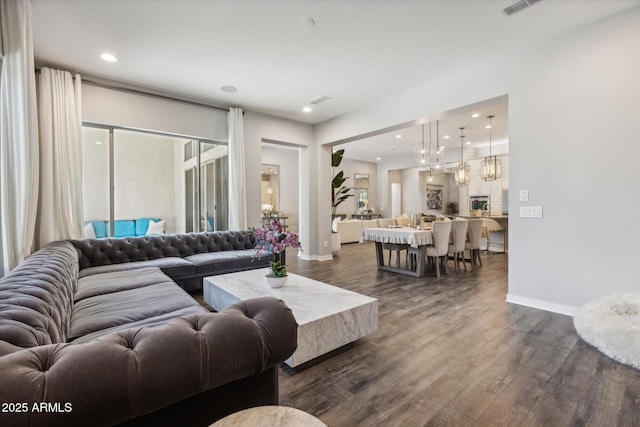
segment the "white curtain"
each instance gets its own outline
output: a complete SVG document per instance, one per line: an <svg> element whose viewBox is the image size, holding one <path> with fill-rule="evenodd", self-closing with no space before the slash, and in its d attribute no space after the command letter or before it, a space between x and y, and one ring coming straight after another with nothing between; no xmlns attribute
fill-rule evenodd
<svg viewBox="0 0 640 427"><path fill-rule="evenodd" d="M78 239L83 238L82 187L82 129L81 106L81 79L79 75L72 76L69 72L42 68L38 80L38 104L40 147L40 194L38 208L38 246L41 247L52 241L71 238Z"/></svg>
<svg viewBox="0 0 640 427"><path fill-rule="evenodd" d="M35 72L33 52L30 3L26 0L0 0L0 28L2 44L3 60L0 83L0 220L2 235L2 256L3 272L7 273L29 255L33 251L37 208L39 159Z"/></svg>
<svg viewBox="0 0 640 427"><path fill-rule="evenodd" d="M231 108L228 115L229 145L229 230L243 230L247 228L247 215L245 185L245 163L244 146L243 123L243 111L239 108Z"/></svg>

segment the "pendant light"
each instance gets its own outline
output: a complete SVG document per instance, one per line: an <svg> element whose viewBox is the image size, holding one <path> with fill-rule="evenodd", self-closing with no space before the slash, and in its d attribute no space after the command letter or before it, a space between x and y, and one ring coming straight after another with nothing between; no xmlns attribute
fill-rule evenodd
<svg viewBox="0 0 640 427"><path fill-rule="evenodd" d="M470 181L470 167L468 163L464 162L463 154L464 148L464 131L465 127L460 127L461 133L461 161L459 165L455 169L454 173L454 177L456 185L462 187L467 185Z"/></svg>
<svg viewBox="0 0 640 427"><path fill-rule="evenodd" d="M422 140L421 144L417 144L414 148L413 152L415 158L417 162L420 166L426 166L428 162L428 154L425 148L424 143L424 122L422 125Z"/></svg>
<svg viewBox="0 0 640 427"><path fill-rule="evenodd" d="M493 115L487 116L489 120L489 156L484 159L481 163L481 178L486 181L492 181L501 178L501 160L496 157L498 156L492 155L492 143L491 139L492 133L492 121Z"/></svg>
<svg viewBox="0 0 640 427"><path fill-rule="evenodd" d="M435 123L437 124L436 131L436 141L437 147L435 151L431 150L431 156L433 160L432 166L438 170L444 170L443 151L442 151L444 147L440 147L439 142L439 120Z"/></svg>
<svg viewBox="0 0 640 427"><path fill-rule="evenodd" d="M432 130L431 121L429 131L430 131L429 140L429 175L427 179L429 183L433 182L433 177L432 172L434 160L434 153L432 143Z"/></svg>

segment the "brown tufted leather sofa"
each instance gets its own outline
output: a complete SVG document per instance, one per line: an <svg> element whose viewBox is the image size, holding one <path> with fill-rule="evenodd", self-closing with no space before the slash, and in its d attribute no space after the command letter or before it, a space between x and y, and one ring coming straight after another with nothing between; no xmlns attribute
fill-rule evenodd
<svg viewBox="0 0 640 427"><path fill-rule="evenodd" d="M0 281L0 406L0 426L53 426L168 425L205 426L230 413L252 406L278 403L277 365L291 355L296 347L297 324L291 312L282 301L272 298L259 298L238 303L219 313L209 313L156 267L97 272L80 277L80 264L89 265L90 252L78 251L72 242L54 242L34 254ZM155 249L142 256L139 248L127 255L134 263L144 256L157 260ZM109 256L103 257L96 251L97 266L108 265ZM111 254L117 259L124 260L123 248L115 248ZM168 244L167 253L174 254Z"/></svg>
<svg viewBox="0 0 640 427"><path fill-rule="evenodd" d="M81 278L92 274L133 269L149 266L156 266L186 290L202 289L202 278L206 276L269 266L269 257L256 258L255 241L252 234L241 231L219 231L214 232L143 236L137 237L76 240L69 240L80 251L79 264Z"/></svg>

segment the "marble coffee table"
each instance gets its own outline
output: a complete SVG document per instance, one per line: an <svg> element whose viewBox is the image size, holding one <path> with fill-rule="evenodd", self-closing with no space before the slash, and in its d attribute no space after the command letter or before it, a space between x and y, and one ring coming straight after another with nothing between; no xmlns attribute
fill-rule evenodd
<svg viewBox="0 0 640 427"><path fill-rule="evenodd" d="M206 277L203 282L204 301L218 312L228 306L245 299L266 296L272 296L282 300L291 309L298 324L298 348L285 364L294 367L374 332L378 330L378 303L376 299L294 274L289 273L286 285L281 288L269 288L264 277L270 269L256 269L240 272Z"/></svg>
<svg viewBox="0 0 640 427"><path fill-rule="evenodd" d="M276 426L281 427L328 427L321 420L303 411L294 408L282 406L262 406L251 408L234 413L216 422L208 427L272 427Z"/></svg>

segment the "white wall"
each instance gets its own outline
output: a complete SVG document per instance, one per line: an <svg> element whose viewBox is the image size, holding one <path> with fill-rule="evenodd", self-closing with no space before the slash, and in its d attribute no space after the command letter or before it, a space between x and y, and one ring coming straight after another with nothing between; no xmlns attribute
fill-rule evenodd
<svg viewBox="0 0 640 427"><path fill-rule="evenodd" d="M433 182L427 183L428 171L423 168L409 168L399 171L391 171L395 174L401 174L402 192L402 213L408 215L420 213L437 214L446 214L447 210L447 203L450 201L458 202L457 189L450 189L451 174L439 173L433 173ZM426 191L427 185L432 185L442 190L442 209L436 210L428 210L426 204L427 204Z"/></svg>
<svg viewBox="0 0 640 427"><path fill-rule="evenodd" d="M504 95L509 96L509 187L515 195L520 188L529 190L530 202L521 204L515 196L509 199L509 300L554 311L568 313L592 299L608 293L638 291L640 287L640 222L636 219L640 208L640 78L640 8L636 8L564 35L523 52L451 75L415 89L383 99L369 107L319 125L316 130L319 143L329 143L375 130ZM518 218L517 211L523 205L543 206L543 219Z"/></svg>
<svg viewBox="0 0 640 427"><path fill-rule="evenodd" d="M331 259L330 247L324 247L323 242L330 239L330 187L330 159L328 151L314 143L313 126L246 110L243 119L244 124L247 212L249 226L258 227L261 222L261 184L262 142L274 142L286 144L300 148L299 167L299 232L303 250L301 256L311 259ZM281 182L280 193L291 190L287 183ZM326 217L319 215L319 209L326 209ZM327 208L318 208L323 205Z"/></svg>
<svg viewBox="0 0 640 427"><path fill-rule="evenodd" d="M343 184L349 187L354 187L354 176L356 173L369 175L369 189L368 193L369 207L377 213L379 208L377 193L378 180L377 177L377 165L374 163L344 158L339 166L336 170L336 173L342 169L345 177L350 178ZM355 197L350 197L337 207L336 213L339 214L349 215L356 211ZM327 186L331 188L330 181ZM355 194L352 189L351 194Z"/></svg>
<svg viewBox="0 0 640 427"><path fill-rule="evenodd" d="M294 233L298 233L299 217L299 149L281 148L262 146L262 164L279 165L279 204L278 208L280 215L288 217L287 221L288 229Z"/></svg>
<svg viewBox="0 0 640 427"><path fill-rule="evenodd" d="M420 212L434 215L437 214L447 214L447 203L452 202L459 203L458 195L459 191L453 180L453 174L449 173L432 173L432 182L428 182L429 172L427 171L419 171L419 193L413 193L416 194L420 194L421 205L420 208ZM436 189L441 189L442 205L440 209L427 209L427 187L432 186Z"/></svg>
<svg viewBox="0 0 640 427"><path fill-rule="evenodd" d="M218 141L228 141L227 118L228 112L220 109L171 100L149 95L136 94L124 91L95 86L91 84L83 83L82 88L82 109L83 121L120 127L158 132L163 132Z"/></svg>

